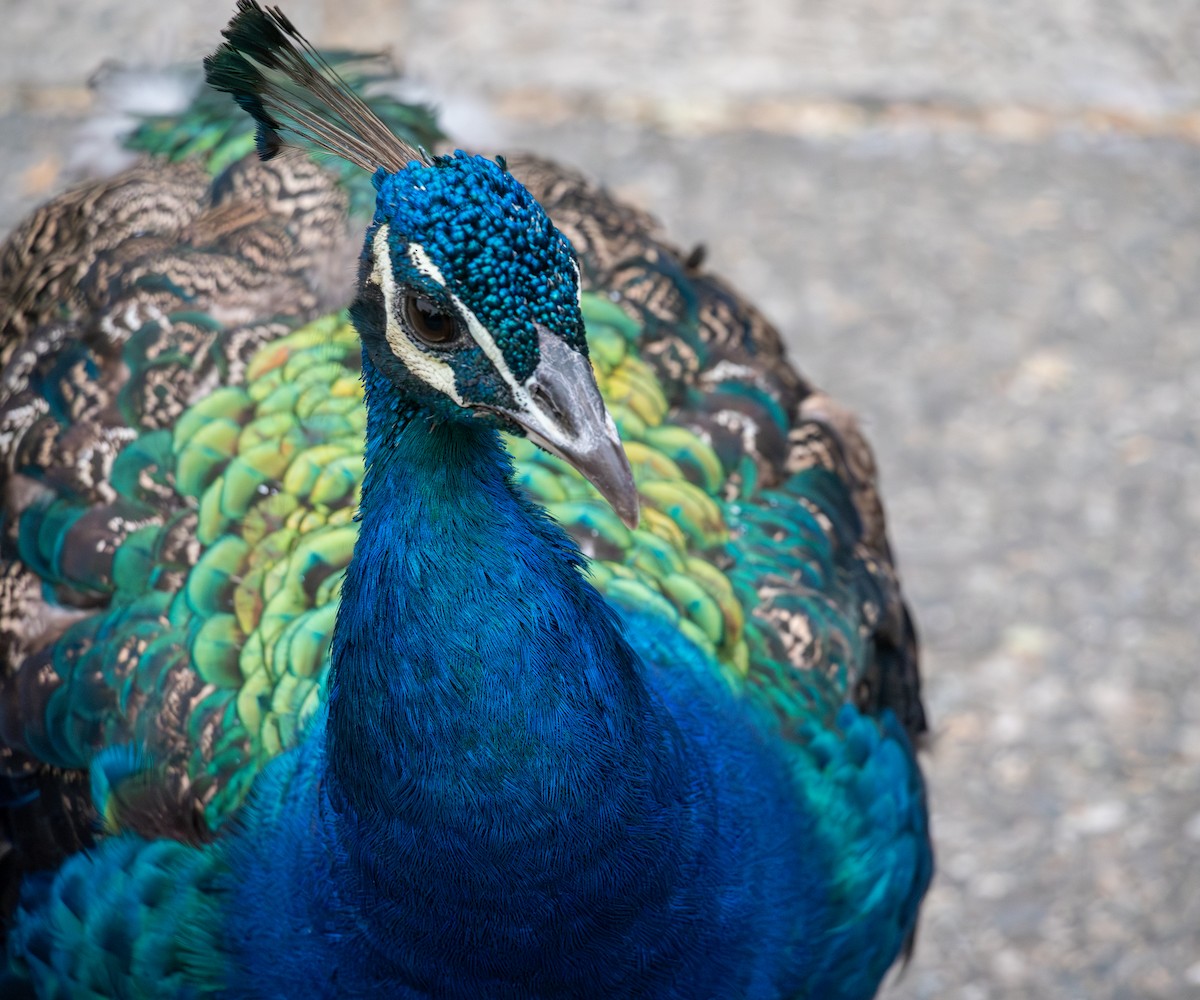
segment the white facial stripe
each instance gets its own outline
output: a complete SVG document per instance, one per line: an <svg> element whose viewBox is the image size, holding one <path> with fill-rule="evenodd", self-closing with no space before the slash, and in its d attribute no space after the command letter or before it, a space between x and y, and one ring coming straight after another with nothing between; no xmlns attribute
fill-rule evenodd
<svg viewBox="0 0 1200 1000"><path fill-rule="evenodd" d="M384 298L386 321L386 339L392 351L412 373L436 390L448 396L460 405L465 405L457 390L453 369L450 365L419 349L411 340L396 319L397 291L391 264L387 225L380 225L373 241L375 263L369 280L380 286ZM415 266L421 269L416 254L420 255L431 270L423 271L436 281L442 281L436 268L417 244L411 244L409 250Z"/></svg>
<svg viewBox="0 0 1200 1000"><path fill-rule="evenodd" d="M430 278L437 283L445 287L446 283L438 268L431 260L420 244L410 243L408 249L410 259L418 272Z"/></svg>
<svg viewBox="0 0 1200 1000"><path fill-rule="evenodd" d="M389 227L381 225L374 239L375 264L370 280L382 287L387 315L387 340L394 353L415 374L428 384L447 395L460 405L466 405L458 393L452 367L422 351L414 345L394 317L396 290L387 237ZM544 426L555 427L557 423L534 400L524 384L518 381L510 369L499 345L475 314L452 292L447 293L465 323L468 332L510 389L517 409L536 416ZM417 271L445 288L447 284L442 274L421 245L414 242L407 246L408 257ZM616 439L616 430L611 417L606 414L612 437ZM580 279L576 265L577 284Z"/></svg>
<svg viewBox="0 0 1200 1000"><path fill-rule="evenodd" d="M512 392L517 408L541 413L523 384L518 382L508 366L502 351L490 333L468 307L451 292L450 297L466 323L468 332L491 362Z"/></svg>
<svg viewBox="0 0 1200 1000"><path fill-rule="evenodd" d="M539 410L524 385L517 380L511 371L501 350L490 333L477 317L452 291L449 296L466 324L468 332L491 362L512 392L516 404L523 409ZM410 243L408 249L410 260L418 271L445 287L446 283L440 271L418 243ZM572 261L579 283L578 266Z"/></svg>

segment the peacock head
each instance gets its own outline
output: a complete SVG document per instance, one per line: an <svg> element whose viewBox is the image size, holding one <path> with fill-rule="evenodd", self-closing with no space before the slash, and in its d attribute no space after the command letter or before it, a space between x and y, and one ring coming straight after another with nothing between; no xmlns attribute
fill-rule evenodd
<svg viewBox="0 0 1200 1000"><path fill-rule="evenodd" d="M231 94L257 121L259 155L269 158L288 146L325 149L373 172L377 194L376 213L366 236L358 294L351 313L373 366L391 381L400 396L441 420L480 421L528 438L570 464L592 482L629 526L638 523L638 497L628 462L590 366L579 303L580 275L572 247L502 162L461 153L434 158L398 139L337 75L277 8L264 9L254 0L238 0L238 12L224 32L227 42L205 61L208 83Z"/></svg>
<svg viewBox="0 0 1200 1000"><path fill-rule="evenodd" d="M377 171L375 181L378 194L375 218L366 235L358 297L351 314L374 366L394 383L399 393L440 419L483 421L513 433L522 434L575 467L596 486L626 522L637 523L637 495L616 428L603 403L590 366L579 300L580 276L573 249L529 193L499 161L462 153L411 164L396 172Z"/></svg>

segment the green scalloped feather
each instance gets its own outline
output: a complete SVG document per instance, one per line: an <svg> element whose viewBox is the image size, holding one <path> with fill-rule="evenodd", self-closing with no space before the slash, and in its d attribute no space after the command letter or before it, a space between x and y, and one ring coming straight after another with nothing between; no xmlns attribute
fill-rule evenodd
<svg viewBox="0 0 1200 1000"><path fill-rule="evenodd" d="M190 717L190 778L212 792L206 818L214 829L232 813L265 760L296 741L320 703L340 589L358 531L354 518L362 476L365 423L357 336L343 315L323 318L263 346L246 366L245 385L220 388L185 411L171 432L148 432L126 446L114 466L113 483L123 496L136 500L172 485L187 506L177 515L129 534L115 555L112 572L118 596L111 611L80 625L78 649L128 649L138 662L121 683L121 698L131 698L185 657L207 685ZM739 508L717 499L731 470L697 433L671 422L663 386L635 351L641 328L622 309L600 296L585 294L582 301L597 379L625 439L643 506L642 524L632 532L574 469L523 439L509 439L518 482L573 534L601 555L589 564L590 580L615 603L668 620L716 661L729 684L783 711L828 695L824 678L806 678L798 684L771 624L755 614L762 572L789 573L816 589L830 581L835 559L817 516L842 516L835 496L815 473L806 484L816 507L803 506L786 488L769 498L772 506ZM74 508L50 508L23 516L20 531L28 564L51 569ZM164 564L163 547L176 518L197 516L194 535L205 548L175 596L153 590L161 574L178 570ZM839 632L839 616L804 606L841 673L860 639ZM57 760L87 753L87 734L78 732L45 759ZM71 632L55 649L64 675L86 664L70 662ZM806 545L784 553L772 535L783 525ZM63 720L87 708L64 702L57 710ZM231 139L227 133L205 148L214 157Z"/></svg>

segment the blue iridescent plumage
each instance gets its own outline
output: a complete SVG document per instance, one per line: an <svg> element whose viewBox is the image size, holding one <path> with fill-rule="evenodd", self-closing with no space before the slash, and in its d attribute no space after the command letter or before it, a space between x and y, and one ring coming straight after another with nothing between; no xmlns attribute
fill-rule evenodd
<svg viewBox="0 0 1200 1000"><path fill-rule="evenodd" d="M419 243L447 281L460 287L463 301L487 327L503 350L514 375L522 380L531 375L538 361L537 344L526 335L533 324L542 324L575 349L586 350L583 326L578 310L578 285L573 251L526 190L500 163L459 151L452 156L437 158L431 166L414 163L394 175L381 171L375 177L378 195L374 224L389 224L394 261L403 261L406 243ZM436 294L436 285L406 266L403 279Z"/></svg>
<svg viewBox="0 0 1200 1000"><path fill-rule="evenodd" d="M60 348L61 337L31 334L32 378L15 357L0 414L15 435L5 459L29 498L6 508L0 602L45 610L43 633L8 632L0 732L14 858L26 826L59 821L80 841L91 809L102 822L90 851L29 862L22 897L8 936L7 987L40 996L867 999L911 939L932 868L922 780L911 740L923 728L912 627L891 564L869 456L852 420L786 366L776 335L729 291L649 235L644 218L591 191L582 226L577 182L552 170L566 236L505 163L462 154L433 158L394 136L371 165L364 137L381 135L281 17L245 0L208 73L256 117L264 156L299 137L378 168L350 329L337 317L291 328L283 292L269 321L236 326L230 306L194 290L141 315L114 301L138 328ZM100 489L89 489L72 457L33 444L118 427ZM316 86L332 125L294 112L298 89ZM243 217L227 209L185 233L237 231ZM103 529L96 557L67 557ZM175 294L141 278L132 296Z"/></svg>

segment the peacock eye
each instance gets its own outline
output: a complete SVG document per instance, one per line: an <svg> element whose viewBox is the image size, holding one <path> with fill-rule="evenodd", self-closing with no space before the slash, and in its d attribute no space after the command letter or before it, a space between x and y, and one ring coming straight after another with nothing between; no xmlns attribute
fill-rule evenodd
<svg viewBox="0 0 1200 1000"><path fill-rule="evenodd" d="M408 326L421 341L430 345L443 345L453 340L457 334L457 324L455 318L441 308L430 298L420 295L410 295L405 298L404 309Z"/></svg>

